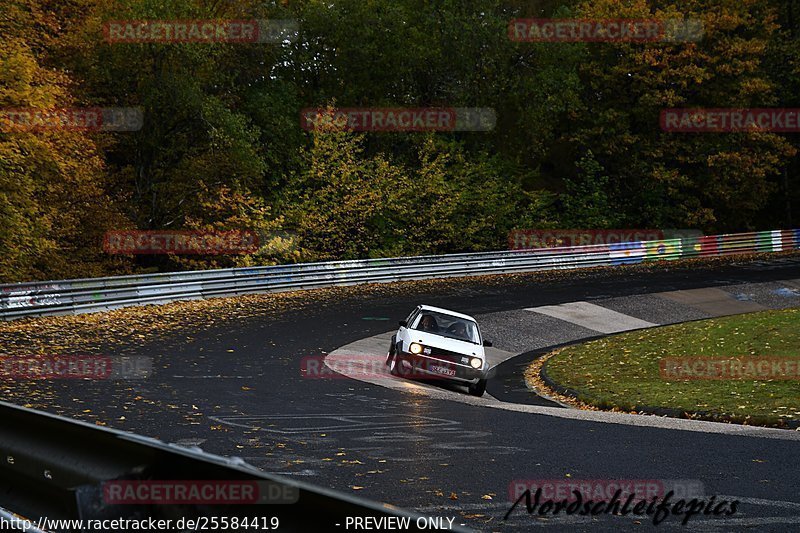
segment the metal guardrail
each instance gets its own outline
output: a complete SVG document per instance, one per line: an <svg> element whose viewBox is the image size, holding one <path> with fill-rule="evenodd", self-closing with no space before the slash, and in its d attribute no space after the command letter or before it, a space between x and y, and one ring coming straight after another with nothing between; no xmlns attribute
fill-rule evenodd
<svg viewBox="0 0 800 533"><path fill-rule="evenodd" d="M701 236L614 244L429 256L343 261L259 267L68 280L0 285L0 318L6 321L29 317L86 313L135 306L248 294L407 280L453 277L620 265L685 258L723 256L746 253L787 251L800 249L800 229L793 229L710 236Z"/></svg>
<svg viewBox="0 0 800 533"><path fill-rule="evenodd" d="M174 531L218 530L273 530L295 532L345 530L347 517L392 517L393 522L401 517L408 525L407 530L422 530L437 519L299 481L265 473L240 460L212 455L197 449L168 444L153 439L0 402L0 502L0 520L6 520L0 530L10 530L9 521L22 516L34 525L26 531L96 531L102 529L87 525L87 520L172 520L173 527L159 529ZM158 502L148 501L157 493L149 492L141 503L115 500L110 486L138 487L154 483L216 486L243 485L255 487L267 498L235 502L236 495L230 491L225 503L203 501L199 503L190 497L177 502L166 492L158 496ZM250 519L252 525L257 518L259 527L211 527L214 522L231 521L233 517ZM180 518L206 524L210 527L175 527ZM101 530L148 529L108 525ZM470 531L456 523L453 531ZM75 527L75 520L83 520L83 529ZM138 488L132 494L143 497ZM274 528L273 518L277 519L279 526ZM219 497L215 494L210 494L211 501Z"/></svg>

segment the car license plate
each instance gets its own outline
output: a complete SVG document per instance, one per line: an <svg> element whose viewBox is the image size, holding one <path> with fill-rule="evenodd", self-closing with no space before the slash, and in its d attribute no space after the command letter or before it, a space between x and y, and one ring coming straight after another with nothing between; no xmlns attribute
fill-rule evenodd
<svg viewBox="0 0 800 533"><path fill-rule="evenodd" d="M455 376L455 370L443 366L435 365L431 365L430 370L437 373L450 376Z"/></svg>

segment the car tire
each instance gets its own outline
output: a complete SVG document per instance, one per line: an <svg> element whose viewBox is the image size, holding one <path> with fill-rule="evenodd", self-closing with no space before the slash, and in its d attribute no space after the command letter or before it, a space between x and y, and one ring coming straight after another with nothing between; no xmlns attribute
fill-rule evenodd
<svg viewBox="0 0 800 533"><path fill-rule="evenodd" d="M486 387L487 383L487 379L480 379L477 383L468 385L468 389L470 394L474 396L480 397L484 394Z"/></svg>
<svg viewBox="0 0 800 533"><path fill-rule="evenodd" d="M395 338L393 335L390 345L386 362L387 365L391 365L391 362L396 352Z"/></svg>
<svg viewBox="0 0 800 533"><path fill-rule="evenodd" d="M394 376L401 377L404 375L404 369L402 363L402 358L399 354L395 354L392 358L389 365L390 369L390 373Z"/></svg>

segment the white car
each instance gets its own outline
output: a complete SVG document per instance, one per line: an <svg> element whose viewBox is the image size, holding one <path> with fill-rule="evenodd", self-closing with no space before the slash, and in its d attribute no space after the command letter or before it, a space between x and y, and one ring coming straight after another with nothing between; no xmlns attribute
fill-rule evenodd
<svg viewBox="0 0 800 533"><path fill-rule="evenodd" d="M470 316L444 309L423 305L419 305L407 318L399 323L400 327L392 338L387 361L391 373L396 376L426 379L444 379L467 385L470 393L476 396L482 396L485 390L489 372L489 365L485 357L484 347L492 346L491 342L483 340L476 321Z"/></svg>

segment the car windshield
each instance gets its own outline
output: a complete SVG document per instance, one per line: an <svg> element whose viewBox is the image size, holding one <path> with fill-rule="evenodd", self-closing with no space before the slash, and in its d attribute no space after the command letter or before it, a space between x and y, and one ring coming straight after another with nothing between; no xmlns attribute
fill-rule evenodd
<svg viewBox="0 0 800 533"><path fill-rule="evenodd" d="M411 329L432 333L446 337L469 342L480 344L478 329L477 324L473 321L443 313L431 311L422 311L412 324Z"/></svg>

